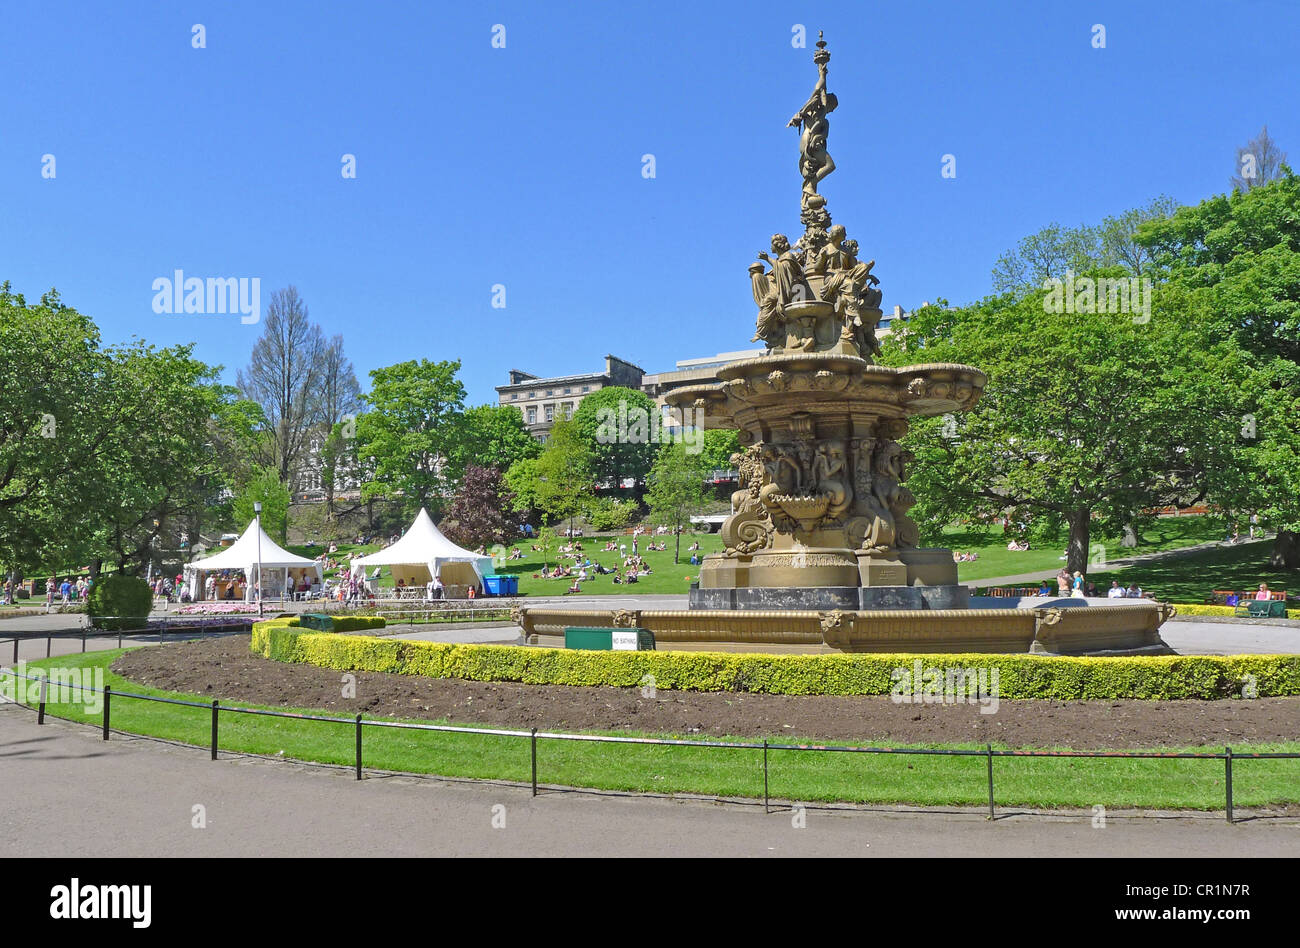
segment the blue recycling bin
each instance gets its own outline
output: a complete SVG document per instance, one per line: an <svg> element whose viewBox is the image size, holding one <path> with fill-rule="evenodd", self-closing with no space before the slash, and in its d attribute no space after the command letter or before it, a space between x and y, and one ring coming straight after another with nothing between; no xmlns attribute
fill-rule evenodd
<svg viewBox="0 0 1300 948"><path fill-rule="evenodd" d="M503 577L495 576L484 576L483 581L484 589L487 594L491 596L497 596L502 595L502 587Z"/></svg>

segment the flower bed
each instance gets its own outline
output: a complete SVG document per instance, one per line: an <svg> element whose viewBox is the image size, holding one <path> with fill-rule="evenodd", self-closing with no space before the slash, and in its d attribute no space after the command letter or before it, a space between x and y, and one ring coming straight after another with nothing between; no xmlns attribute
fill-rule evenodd
<svg viewBox="0 0 1300 948"><path fill-rule="evenodd" d="M241 615L256 614L258 610L256 603L234 602L205 602L181 606L174 614L181 615Z"/></svg>

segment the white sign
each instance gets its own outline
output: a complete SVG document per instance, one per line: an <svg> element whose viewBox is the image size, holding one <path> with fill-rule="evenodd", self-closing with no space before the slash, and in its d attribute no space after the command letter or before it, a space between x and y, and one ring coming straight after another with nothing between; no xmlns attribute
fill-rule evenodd
<svg viewBox="0 0 1300 948"><path fill-rule="evenodd" d="M634 630L626 631L612 631L612 650L637 650L638 646L638 633Z"/></svg>

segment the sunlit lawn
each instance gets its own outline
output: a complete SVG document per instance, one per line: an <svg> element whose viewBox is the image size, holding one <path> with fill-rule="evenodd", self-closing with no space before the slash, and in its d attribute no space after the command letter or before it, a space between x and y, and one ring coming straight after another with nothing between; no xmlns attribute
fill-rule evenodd
<svg viewBox="0 0 1300 948"><path fill-rule="evenodd" d="M959 580L967 582L988 578L1059 569L1064 564L1065 540L1052 545L1032 545L1030 550L1022 552L1008 551L1006 546L1012 536L1003 534L999 527L984 534L966 527L953 526L946 529L939 544L954 550L979 553L978 561L959 563ZM1115 560L1137 555L1179 548L1204 542L1221 540L1224 534L1223 521L1205 516L1161 517L1142 531L1141 544L1134 548L1122 548L1119 538L1092 537L1092 545L1102 544L1107 559Z"/></svg>
<svg viewBox="0 0 1300 948"><path fill-rule="evenodd" d="M1110 579L1119 579L1125 586L1135 580L1142 589L1154 592L1158 598L1169 602L1202 603L1216 590L1251 591L1264 581L1274 590L1286 590L1291 596L1300 591L1300 571L1275 569L1266 565L1272 549L1272 540L1261 542L1212 548L1157 562L1137 564L1126 569L1109 572L1097 572L1093 578L1101 586L1109 586Z"/></svg>
<svg viewBox="0 0 1300 948"><path fill-rule="evenodd" d="M691 544L699 542L698 556L720 551L722 547L720 535L705 533L686 533L681 536L681 563L674 563L675 538L671 536L641 536L637 539L639 554L651 569L650 575L640 577L636 584L615 586L612 575L596 574L589 570L590 580L581 584L583 595L688 593L691 582L699 578L699 566L690 564ZM543 565L543 555L532 550L537 540L523 540L511 548L523 551L524 559L509 560L495 567L498 574L519 575L519 593L532 596L553 596L565 594L573 578L543 579L539 575ZM622 567L624 556L632 553L632 537L624 535L616 538L589 537L579 538L583 554L606 568ZM603 552L603 548L611 538L626 547L626 553ZM647 542L664 543L668 548L662 552L646 552ZM553 569L557 562L556 551L552 548L545 562ZM574 561L570 558L558 561L571 568ZM572 542L563 538L558 544L562 546Z"/></svg>

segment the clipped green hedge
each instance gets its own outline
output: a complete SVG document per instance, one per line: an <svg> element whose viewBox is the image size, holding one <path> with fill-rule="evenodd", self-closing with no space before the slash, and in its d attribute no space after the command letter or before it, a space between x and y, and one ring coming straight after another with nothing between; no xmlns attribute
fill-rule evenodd
<svg viewBox="0 0 1300 948"><path fill-rule="evenodd" d="M1175 604L1179 616L1217 616L1234 617L1236 607L1223 605L1203 604ZM1287 609L1287 618L1300 621L1300 609Z"/></svg>
<svg viewBox="0 0 1300 948"><path fill-rule="evenodd" d="M336 633L383 628L386 624L386 620L380 616L369 616L360 615L356 616L331 616L333 626L332 631Z"/></svg>
<svg viewBox="0 0 1300 948"><path fill-rule="evenodd" d="M998 669L998 696L1003 699L1213 699L1240 696L1247 676L1252 676L1258 697L1300 695L1300 655L1084 657L984 654L827 654L805 655L668 651L593 651L514 646L453 644L303 632L279 620L254 625L251 651L273 660L334 668L473 680L587 686L637 687L652 675L656 688L800 695L887 695L894 686L893 670L921 661L923 670Z"/></svg>
<svg viewBox="0 0 1300 948"><path fill-rule="evenodd" d="M142 629L147 627L149 614L153 604L153 595L148 583L143 579L116 573L101 576L95 581L87 597L86 608L94 628L112 631Z"/></svg>

